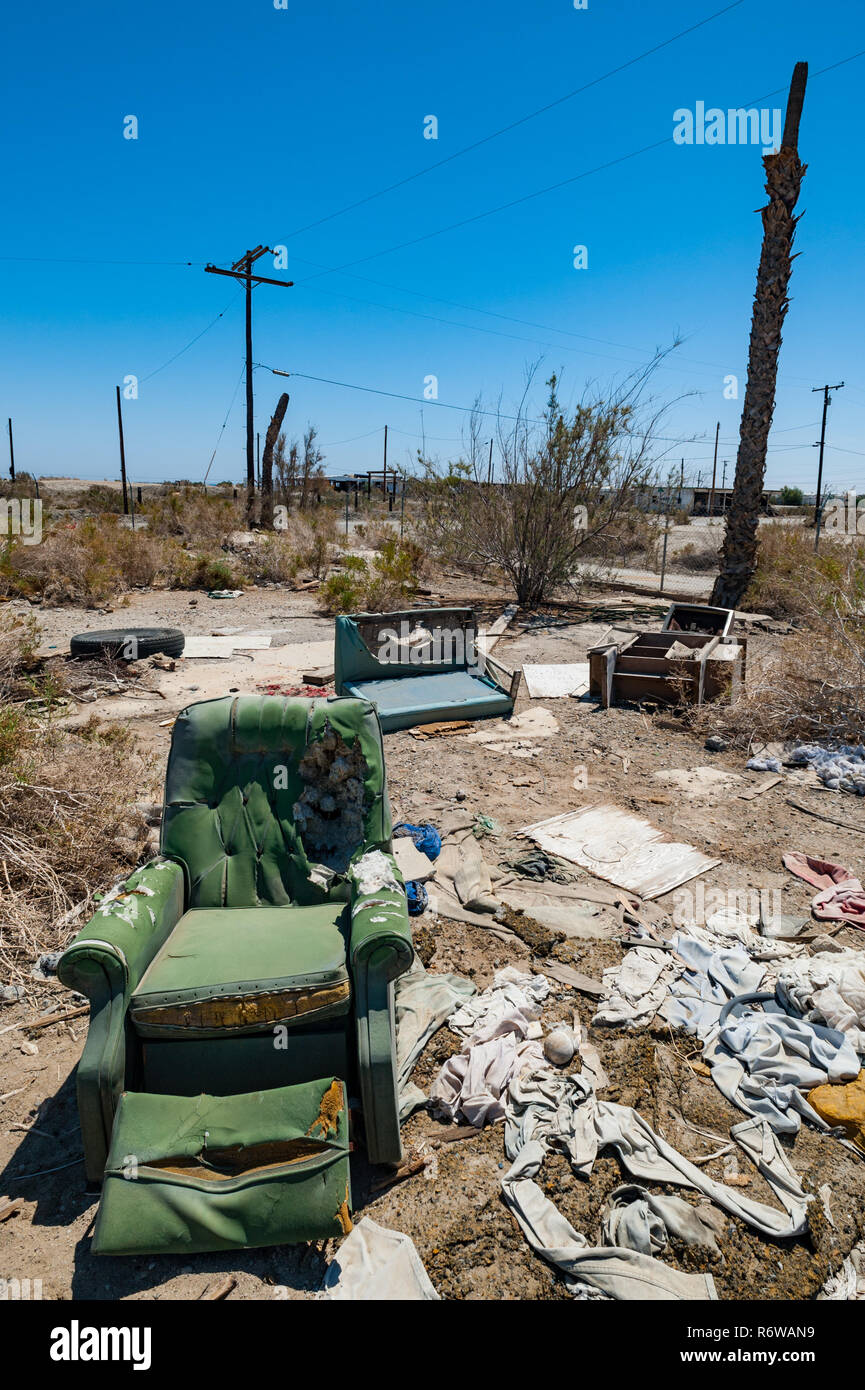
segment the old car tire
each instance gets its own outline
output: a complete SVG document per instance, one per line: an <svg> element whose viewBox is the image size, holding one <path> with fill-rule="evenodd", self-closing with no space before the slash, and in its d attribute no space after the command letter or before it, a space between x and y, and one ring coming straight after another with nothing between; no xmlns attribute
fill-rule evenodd
<svg viewBox="0 0 865 1390"><path fill-rule="evenodd" d="M70 650L73 657L100 657L107 656L127 660L144 658L159 653L172 657L182 656L185 642L182 630L171 628L129 628L125 629L94 631L75 635L70 638Z"/></svg>

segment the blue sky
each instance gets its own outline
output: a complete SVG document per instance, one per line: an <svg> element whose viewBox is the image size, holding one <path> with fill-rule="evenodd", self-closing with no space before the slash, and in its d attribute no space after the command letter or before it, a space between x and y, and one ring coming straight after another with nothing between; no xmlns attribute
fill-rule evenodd
<svg viewBox="0 0 865 1390"><path fill-rule="evenodd" d="M230 281L203 272L205 261L228 264L257 243L288 246L288 269L263 271L295 280L295 288L255 291L255 359L268 366L416 398L435 375L440 402L468 406L479 392L508 412L519 399L526 365L543 356L532 411L539 409L550 370L562 371L564 399L622 376L679 333L686 340L656 379L656 393L675 402L664 426L670 462L707 475L717 419L730 480L734 466L764 194L759 146L674 144L673 112L682 107L782 107L795 60L811 64L799 150L808 163L766 479L813 489L821 400L810 387L845 380L830 410L826 480L838 488L865 484L865 368L863 364L862 181L855 172L863 144L864 56L819 74L865 48L862 0L837 0L830 12L809 0L746 0L659 51L466 154L453 155L722 10L729 0L591 0L579 11L570 0L358 4L261 0L70 6L49 0L3 17L4 82L0 96L4 209L0 232L0 417L13 416L19 469L98 478L118 475L114 386L134 374L140 394L124 406L129 471L135 480L203 476L218 441L210 479L240 478L244 472L243 299ZM289 435L315 421L329 472L377 466L386 422L391 460L404 466L421 442L421 405L298 377L288 383L260 367L255 373L256 423L262 433L281 389L290 390ZM465 416L427 401L422 418L429 452L456 456ZM316 226L308 225L417 173L400 187ZM724 378L739 378L739 400L724 399ZM124 117L138 118L138 139L123 139ZM499 207L566 180L563 186L495 213ZM574 246L587 246L588 268L574 269ZM428 115L438 119L438 140L423 138Z"/></svg>

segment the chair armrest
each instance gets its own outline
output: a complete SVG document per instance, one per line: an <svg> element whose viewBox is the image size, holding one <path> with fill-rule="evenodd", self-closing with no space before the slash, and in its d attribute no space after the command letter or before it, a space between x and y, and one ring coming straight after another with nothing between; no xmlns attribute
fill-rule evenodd
<svg viewBox="0 0 865 1390"><path fill-rule="evenodd" d="M512 669L488 654L484 658L486 672L503 688L507 687L510 698L515 701L518 693L522 675L522 668Z"/></svg>
<svg viewBox="0 0 865 1390"><path fill-rule="evenodd" d="M94 982L102 970L127 997L137 986L151 961L184 912L184 877L182 867L173 861L157 858L135 871L127 880L121 893L105 901L63 954L58 964L58 976L63 984L90 997L93 992ZM102 968L94 973L94 964Z"/></svg>
<svg viewBox="0 0 865 1390"><path fill-rule="evenodd" d="M368 852L351 868L351 927L349 953L352 969L370 965L387 980L392 980L406 971L412 963L414 955L404 882L392 854L377 850Z"/></svg>

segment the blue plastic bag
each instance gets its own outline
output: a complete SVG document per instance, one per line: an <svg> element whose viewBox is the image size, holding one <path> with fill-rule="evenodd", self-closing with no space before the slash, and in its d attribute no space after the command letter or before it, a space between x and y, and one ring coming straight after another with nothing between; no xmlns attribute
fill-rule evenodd
<svg viewBox="0 0 865 1390"><path fill-rule="evenodd" d="M421 915L428 905L428 895L423 882L416 880L406 883L406 893L409 916Z"/></svg>
<svg viewBox="0 0 865 1390"><path fill-rule="evenodd" d="M406 836L412 838L416 848L422 852L432 861L437 858L441 850L441 839L439 834L431 824L427 823L418 826L403 822L394 828L393 834L397 837Z"/></svg>

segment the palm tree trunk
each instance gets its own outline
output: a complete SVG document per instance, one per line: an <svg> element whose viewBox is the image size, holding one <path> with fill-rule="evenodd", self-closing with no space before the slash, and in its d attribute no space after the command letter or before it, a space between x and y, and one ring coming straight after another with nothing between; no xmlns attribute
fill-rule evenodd
<svg viewBox="0 0 865 1390"><path fill-rule="evenodd" d="M720 572L713 587L711 603L732 608L740 603L756 567L758 522L765 472L768 439L774 411L778 359L782 338L782 328L789 303L787 292L792 268L792 247L798 218L793 213L807 166L800 162L797 150L799 125L807 77L807 63L797 63L792 77L781 149L763 158L769 202L762 210L763 240L753 307L746 391L743 405L735 478L720 561Z"/></svg>
<svg viewBox="0 0 865 1390"><path fill-rule="evenodd" d="M261 526L265 529L273 530L273 485L272 476L273 454L289 401L288 393L283 393L280 397L267 430L264 451L262 459L261 494Z"/></svg>

